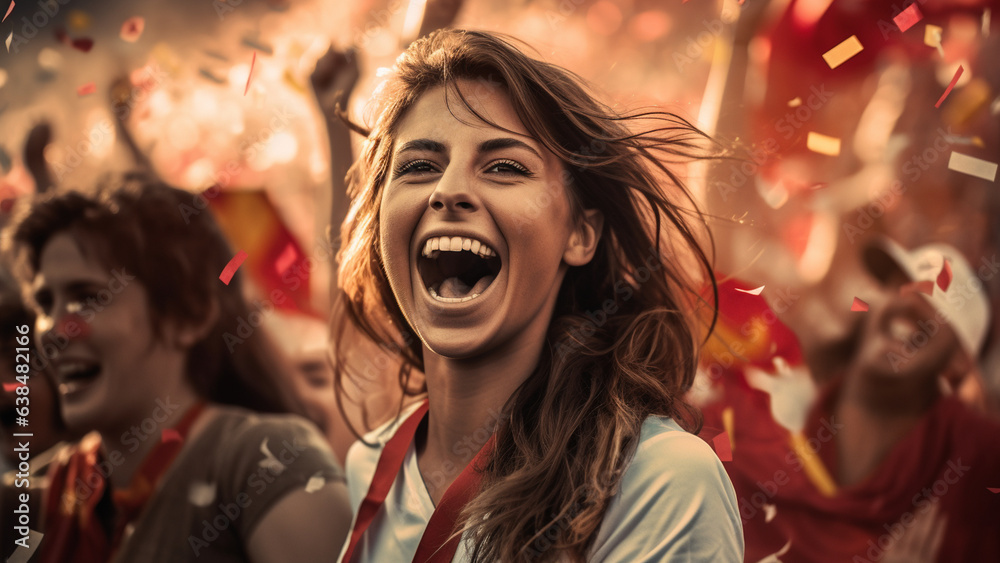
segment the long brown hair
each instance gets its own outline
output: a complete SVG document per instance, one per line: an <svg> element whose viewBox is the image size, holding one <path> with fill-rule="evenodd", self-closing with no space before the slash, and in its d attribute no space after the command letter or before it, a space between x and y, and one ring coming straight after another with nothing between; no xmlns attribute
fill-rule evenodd
<svg viewBox="0 0 1000 563"><path fill-rule="evenodd" d="M654 111L622 115L594 99L577 76L557 66L529 58L501 35L448 29L417 41L401 56L379 94L379 116L366 141L363 154L348 175L353 204L342 230L344 244L340 256L341 304L347 319L384 349L397 354L402 363L398 378L406 396L424 389L409 389L410 372L423 369L422 348L391 294L380 252L379 209L398 123L411 105L431 87L446 86L478 119L496 126L473 109L454 83L461 79L503 88L529 134L562 161L574 210L599 209L605 214L603 234L591 263L567 270L537 368L509 399L496 429L496 452L485 471L480 492L463 512L462 529L474 541L473 561L518 561L546 559L560 553L583 559L638 443L641 425L651 415L670 416L690 432L700 428L700 415L682 400L694 377L698 344L690 312L700 301L697 283L715 284L709 258L698 243L700 234L689 222L698 207L665 161L707 157L711 144L705 135L676 114ZM337 349L337 389L340 394L348 368L343 350ZM688 205L685 209L667 198L667 186ZM640 133L629 130L632 123L651 123ZM551 550L541 540L551 540Z"/></svg>
<svg viewBox="0 0 1000 563"><path fill-rule="evenodd" d="M237 351L229 351L224 335L238 334L239 320L249 318L251 310L242 293L242 275L238 272L226 286L217 277L232 256L232 249L209 210L185 215L183 207L192 201L192 195L139 172L119 176L109 176L90 189L51 192L35 199L20 212L5 235L4 249L14 261L22 283L29 283L37 272L43 250L52 237L63 232L71 234L81 250L109 270L118 269L134 276L146 290L151 324L156 337L166 321L195 325L205 324L213 310L218 313L206 335L188 351L186 376L197 393L208 400L241 406L263 412L285 412L304 413L304 407L281 384L289 369L261 326L254 331Z"/></svg>

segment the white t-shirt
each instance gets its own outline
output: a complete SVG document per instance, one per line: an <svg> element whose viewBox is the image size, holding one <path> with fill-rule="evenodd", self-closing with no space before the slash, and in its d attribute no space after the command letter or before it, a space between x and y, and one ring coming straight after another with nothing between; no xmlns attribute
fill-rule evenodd
<svg viewBox="0 0 1000 563"><path fill-rule="evenodd" d="M703 440L683 430L670 418L650 417L643 424L636 453L623 476L619 493L609 505L587 559L591 563L632 563L686 562L742 563L744 547L742 526L734 489L718 457ZM418 469L415 446L411 443L401 468L381 510L375 517L357 546L355 560L362 563L411 562L422 534L435 508ZM382 449L397 427L415 409L416 405L404 411L397 424L387 424L365 436L366 442L378 444L372 448L359 441L350 447L346 464L347 481L352 510L355 515L368 490ZM459 544L453 563L470 561L464 540Z"/></svg>

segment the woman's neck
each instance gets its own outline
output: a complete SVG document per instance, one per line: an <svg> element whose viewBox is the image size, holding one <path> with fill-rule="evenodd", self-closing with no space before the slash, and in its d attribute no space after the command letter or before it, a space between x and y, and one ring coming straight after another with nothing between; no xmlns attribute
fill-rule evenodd
<svg viewBox="0 0 1000 563"><path fill-rule="evenodd" d="M418 433L416 443L420 472L435 504L482 447L493 433L504 405L513 393L536 369L544 342L543 337L512 342L493 351L487 356L464 360L458 360L437 356L425 348L424 354L429 406L426 434Z"/></svg>

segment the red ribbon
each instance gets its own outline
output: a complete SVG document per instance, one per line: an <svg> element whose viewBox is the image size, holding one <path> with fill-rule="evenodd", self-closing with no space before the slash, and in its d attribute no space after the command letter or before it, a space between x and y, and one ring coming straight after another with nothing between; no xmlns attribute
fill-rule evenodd
<svg viewBox="0 0 1000 563"><path fill-rule="evenodd" d="M445 492L425 528L412 563L446 563L452 561L460 540L460 535L453 535L458 517L462 509L479 490L482 468L493 451L494 439L493 435ZM427 414L429 404L427 400L403 422L392 437L386 444L378 461L373 479L366 496L361 504L342 562L350 563L355 550L363 535L382 506L401 468L407 452L419 426Z"/></svg>

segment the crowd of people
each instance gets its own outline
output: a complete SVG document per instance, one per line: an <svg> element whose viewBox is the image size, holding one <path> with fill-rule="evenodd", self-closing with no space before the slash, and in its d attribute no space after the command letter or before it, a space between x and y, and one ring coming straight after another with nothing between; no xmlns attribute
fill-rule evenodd
<svg viewBox="0 0 1000 563"><path fill-rule="evenodd" d="M54 182L43 157L57 123L35 126L23 149L36 191L0 212L0 381L3 522L1 556L41 562L310 561L893 562L1000 561L1000 460L995 343L997 288L987 255L998 246L990 221L942 230L911 217L952 217L972 202L997 206L992 181L960 175L944 161L911 179L907 166L939 132L885 101L907 108L937 97L937 83L927 79L946 65L898 31L878 47L870 41L901 8L869 8L873 29L858 23L858 6L835 5L811 20L801 1L747 3L735 22L717 130L707 133L688 117L660 109L624 110L607 102L587 82L504 34L453 28L461 2L430 2L416 39L405 48L370 101L374 122L359 124L346 111L362 70L357 51L331 49L317 61L310 83L329 138L333 193L329 226L337 277L324 319L253 322L255 279L230 264L236 251L213 212L183 213L193 194L165 183L125 129L121 132L136 168L81 187L70 176ZM971 102L956 89L958 109L941 115L951 148L986 158L1000 147L996 103ZM1000 89L988 16L978 34L956 48L993 100ZM830 47L816 36L851 29L871 48L841 71L803 59ZM773 120L815 92L814 83L829 84L834 94L811 109L810 126L776 140ZM944 2L922 6L925 24L943 26L981 14L983 6ZM756 100L744 90L760 43L770 46L765 95ZM806 149L810 127L842 137L839 156ZM866 228L849 219L888 192L894 200ZM738 256L759 245L785 270ZM690 186L689 170L704 170L709 191L699 195ZM732 165L752 164L746 181L733 182ZM719 220L743 209L752 222ZM353 155L351 134L364 140Z"/></svg>

